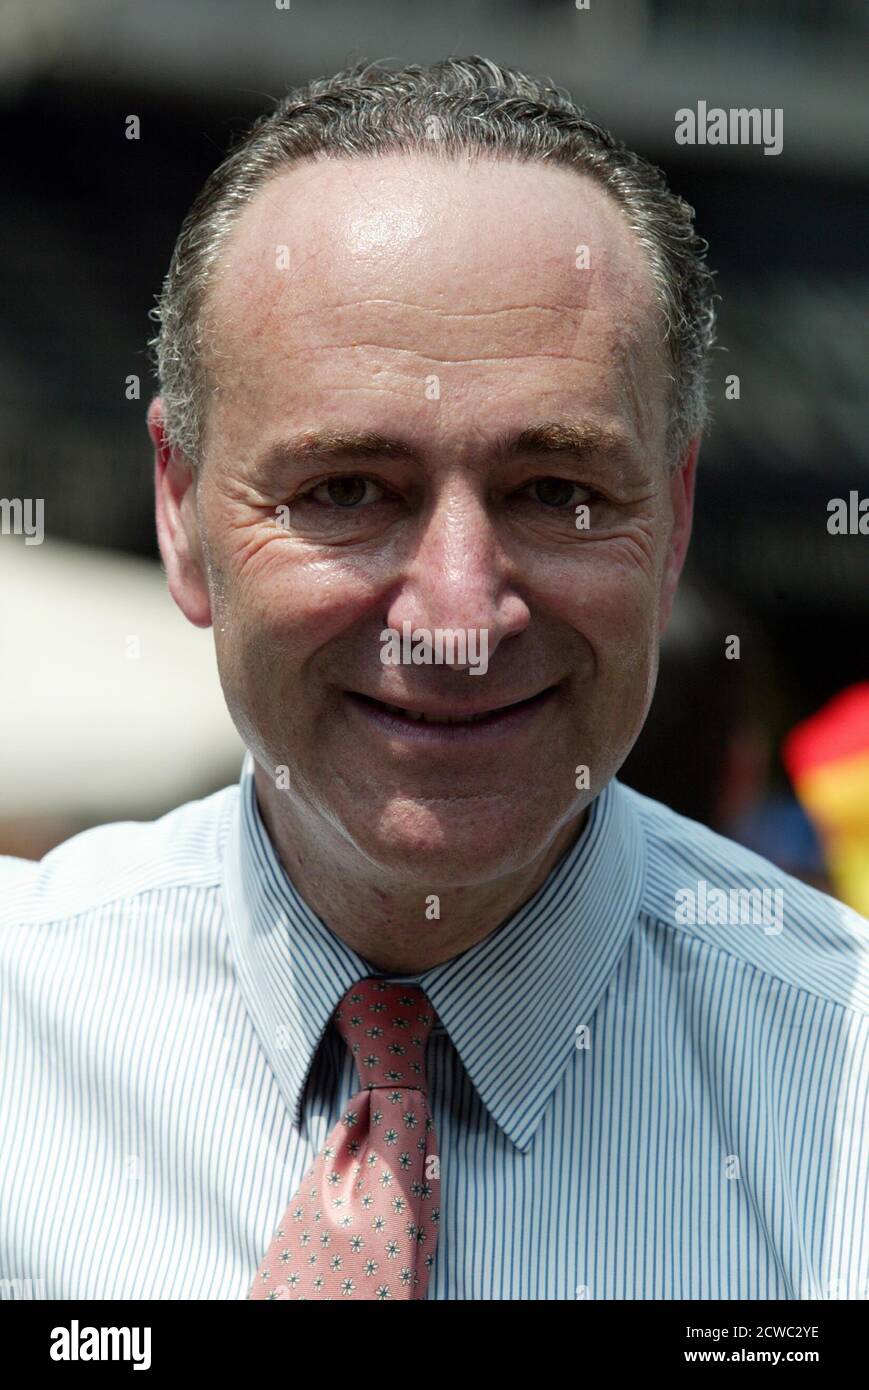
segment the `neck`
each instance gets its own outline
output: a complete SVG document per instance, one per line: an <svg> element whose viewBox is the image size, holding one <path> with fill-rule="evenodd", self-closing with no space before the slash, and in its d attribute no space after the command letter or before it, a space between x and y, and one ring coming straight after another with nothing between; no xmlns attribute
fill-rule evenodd
<svg viewBox="0 0 869 1390"><path fill-rule="evenodd" d="M466 885L422 885L411 879L401 881L371 862L321 817L315 824L265 777L259 764L255 764L255 785L260 812L277 853L297 892L333 933L374 968L394 974L413 974L427 970L464 952L509 920L537 891L586 826L588 809L560 827L537 857L518 868L485 882Z"/></svg>

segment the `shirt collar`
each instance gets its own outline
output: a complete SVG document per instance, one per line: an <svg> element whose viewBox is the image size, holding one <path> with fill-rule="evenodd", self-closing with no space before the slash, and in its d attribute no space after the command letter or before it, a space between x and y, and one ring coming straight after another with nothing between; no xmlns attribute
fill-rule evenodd
<svg viewBox="0 0 869 1390"><path fill-rule="evenodd" d="M640 907L645 878L645 841L637 815L622 785L613 779L592 802L585 830L551 872L534 897L488 937L447 962L415 975L399 976L377 971L333 933L302 899L282 865L257 807L252 754L246 753L226 845L223 889L231 944L241 988L262 1045L298 1129L301 1125L303 1092L317 1049L340 998L357 980L373 973L422 985L480 1097L498 1126L520 1150L527 1150L576 1045L577 1028L589 1024L625 950Z"/></svg>

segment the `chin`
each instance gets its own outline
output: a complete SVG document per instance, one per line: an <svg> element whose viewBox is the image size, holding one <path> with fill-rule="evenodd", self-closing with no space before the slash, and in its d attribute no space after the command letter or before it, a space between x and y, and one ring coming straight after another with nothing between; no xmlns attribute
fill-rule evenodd
<svg viewBox="0 0 869 1390"><path fill-rule="evenodd" d="M523 867L545 850L556 828L555 820L550 828L542 817L529 817L527 804L515 808L515 815L485 803L463 812L425 808L402 806L400 814L387 815L376 827L371 820L346 830L362 854L392 877L419 885L421 892L435 891L438 886L468 886L488 882Z"/></svg>

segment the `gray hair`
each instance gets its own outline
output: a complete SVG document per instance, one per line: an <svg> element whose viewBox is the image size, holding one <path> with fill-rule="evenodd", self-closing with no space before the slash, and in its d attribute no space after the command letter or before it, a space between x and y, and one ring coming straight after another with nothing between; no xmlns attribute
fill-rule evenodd
<svg viewBox="0 0 869 1390"><path fill-rule="evenodd" d="M208 389L203 348L203 309L218 259L239 216L269 178L300 161L314 157L357 158L390 153L436 153L453 160L471 152L569 166L592 177L617 201L646 255L662 313L663 339L669 349L671 397L668 449L671 465L708 422L706 367L715 329L714 277L704 261L707 245L694 231L692 207L670 191L662 172L582 114L566 93L522 73L475 55L392 71L378 64L362 62L329 78L319 78L289 92L272 111L259 117L207 180L184 219L157 305L149 314L160 328L149 342L164 404L167 441L196 468L202 459Z"/></svg>

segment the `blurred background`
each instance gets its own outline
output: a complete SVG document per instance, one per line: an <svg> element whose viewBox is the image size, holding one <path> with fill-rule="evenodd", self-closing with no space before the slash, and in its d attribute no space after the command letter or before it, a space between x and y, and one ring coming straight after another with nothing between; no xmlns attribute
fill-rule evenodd
<svg viewBox="0 0 869 1390"><path fill-rule="evenodd" d="M153 388L146 348L152 308L184 213L232 138L290 86L360 59L422 62L476 52L556 81L596 119L661 166L697 212L721 293L719 341L710 376L714 424L703 453L689 576L665 647L656 704L622 778L869 910L840 861L865 862L869 844L869 715L866 701L868 536L828 532L830 499L869 498L869 423L866 410L866 328L869 305L869 106L865 94L869 7L854 0L593 0L586 11L570 0L450 0L414 7L393 0L288 0L288 5L218 0L5 0L0 11L0 123L6 155L0 197L5 244L0 270L5 311L0 326L0 499L44 498L45 543L0 533L0 852L37 857L78 829L104 821L148 818L237 779L243 750L223 705L210 634L191 628L173 606L157 556L146 407ZM783 108L784 152L771 158L757 146L675 145L675 111L707 105ZM124 135L131 114L141 121L138 141ZM739 377L738 400L725 397L725 380Z"/></svg>

